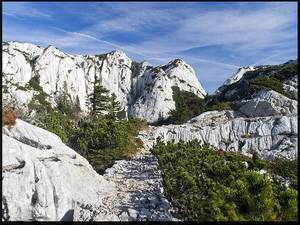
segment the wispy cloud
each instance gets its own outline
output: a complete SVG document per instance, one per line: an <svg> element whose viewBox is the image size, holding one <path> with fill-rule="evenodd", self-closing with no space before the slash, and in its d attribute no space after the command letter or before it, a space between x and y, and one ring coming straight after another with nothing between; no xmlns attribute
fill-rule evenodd
<svg viewBox="0 0 300 225"><path fill-rule="evenodd" d="M138 55L145 57L150 57L148 56L140 53L135 49L134 49L124 46L118 45L114 43L108 41L102 40L93 36L86 34L77 32L67 31L56 27L52 27L58 30L68 34L75 35L86 38L99 42L115 47L116 47L117 50L121 50L121 49L125 51L132 52L133 52Z"/></svg>
<svg viewBox="0 0 300 225"><path fill-rule="evenodd" d="M262 8L252 12L248 8L244 9L239 8L235 9L203 12L193 15L183 21L179 29L173 33L182 41L192 43L190 44L196 43L200 45L209 45L218 44L231 46L237 44L244 47L240 50L254 49L252 48L259 49L274 45L294 34L290 35L286 29L291 22L295 19L296 9L292 5L285 5L271 6L267 5Z"/></svg>
<svg viewBox="0 0 300 225"><path fill-rule="evenodd" d="M207 74L201 78L200 82L211 81L224 81L240 67L244 66L275 62L297 55L297 3L291 2L164 2L49 2L38 3L29 2L4 2L3 7L3 40L16 40L43 45L54 45L71 54L97 54L117 50L123 50L132 60L141 61L146 60L155 66L167 63L175 58L182 58L189 64Z"/></svg>
<svg viewBox="0 0 300 225"><path fill-rule="evenodd" d="M272 59L281 55L289 52L296 52L296 50L292 50L292 51L289 49L290 50L281 51L277 53L262 59L256 62L251 65L252 66L260 65L264 63L269 63L270 61L270 59ZM275 61L277 61L276 64L278 63L282 63L283 62L278 62L278 60ZM274 62L273 64L275 64Z"/></svg>
<svg viewBox="0 0 300 225"><path fill-rule="evenodd" d="M42 10L38 9L35 7L30 6L30 2L3 2L3 9L2 13L5 15L15 17L15 18L20 17L40 18L49 18L53 17L45 10Z"/></svg>

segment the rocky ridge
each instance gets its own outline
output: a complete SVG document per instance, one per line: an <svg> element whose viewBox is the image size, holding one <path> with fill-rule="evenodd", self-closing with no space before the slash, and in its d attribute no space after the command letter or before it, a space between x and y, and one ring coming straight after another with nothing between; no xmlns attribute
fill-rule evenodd
<svg viewBox="0 0 300 225"><path fill-rule="evenodd" d="M242 79L244 74L249 71L253 71L257 70L255 68L251 66L252 67L245 67L238 69L238 71L232 76L224 82L222 86L217 89L214 93L214 95L220 95L225 89L227 85L230 85L235 83Z"/></svg>
<svg viewBox="0 0 300 225"><path fill-rule="evenodd" d="M31 102L38 105L40 103L34 99L40 92L29 86L31 79L36 79L46 96L45 100L56 106L58 97L63 92L68 93L72 102L78 100L81 110L87 113L86 98L93 90L93 83L96 77L102 79L102 85L117 96L117 101L121 102L121 107L126 111L128 116L132 115L139 118L147 118L148 122L152 123L162 119L168 118L170 110L175 109L175 103L172 94L172 86L177 86L182 90L189 91L204 99L206 93L199 82L192 67L188 65L183 61L178 59L172 61L168 64L163 66L155 67L146 62L134 62L129 59L124 52L116 51L100 55L73 55L67 54L52 46L45 48L26 43L12 42L2 42L3 60L2 58L3 68L2 74L3 80L3 99L5 103L29 111L28 106Z"/></svg>
<svg viewBox="0 0 300 225"><path fill-rule="evenodd" d="M180 140L187 141L195 139L208 142L214 147L222 150L239 152L245 155L251 156L253 151L257 151L262 158L266 160L271 160L275 157L282 157L295 160L298 156L298 120L297 109L298 105L297 101L288 98L274 91L261 91L254 99L243 102L236 111L229 110L217 111L212 111L206 112L190 120L186 123L179 125L169 125L158 127L152 127L148 130L141 133L141 137L143 141L148 147L152 147L155 142L157 137L161 137L166 142L173 140L176 142Z"/></svg>
<svg viewBox="0 0 300 225"><path fill-rule="evenodd" d="M273 66L253 66L240 68L234 75L229 78L215 91L214 96L220 96L224 97L228 99L234 95L237 91L249 81L253 80L254 78L261 77L271 77L275 74L280 74L283 70L283 73L290 74L282 81L283 85L283 89L289 93L290 93L293 99L298 99L298 80L297 69L291 77L291 68L287 68L298 64L298 60L291 60L285 63Z"/></svg>

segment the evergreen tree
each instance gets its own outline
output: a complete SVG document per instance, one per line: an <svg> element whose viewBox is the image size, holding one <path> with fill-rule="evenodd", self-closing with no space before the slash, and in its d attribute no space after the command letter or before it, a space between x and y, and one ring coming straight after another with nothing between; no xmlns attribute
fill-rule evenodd
<svg viewBox="0 0 300 225"><path fill-rule="evenodd" d="M123 118L121 114L121 109L120 102L116 101L117 97L115 93L113 93L111 97L110 108L109 107L109 112L107 116L107 118L111 119L115 121L116 119L120 119L119 120L126 118L125 117ZM122 111L124 111L123 109ZM125 115L126 117L126 114Z"/></svg>
<svg viewBox="0 0 300 225"><path fill-rule="evenodd" d="M64 86L63 90L61 90L59 95L58 98L57 103L57 107L63 114L67 116L71 116L72 112L72 102L70 96L67 92L67 84L68 83L64 82Z"/></svg>
<svg viewBox="0 0 300 225"><path fill-rule="evenodd" d="M111 99L108 94L109 94L109 90L102 86L101 83L101 79L95 78L94 87L94 89L92 93L87 96L88 99L87 100L88 104L90 101L91 105L91 111L97 115L103 113L103 111L107 111L110 109L110 105Z"/></svg>
<svg viewBox="0 0 300 225"><path fill-rule="evenodd" d="M170 115L171 115L169 119L170 123L177 124L183 123L187 121L187 120L200 114L204 111L204 100L195 95L194 93L186 91L181 91L178 87L174 86L172 87L173 93L173 98L175 102L176 109L175 110L171 110Z"/></svg>
<svg viewBox="0 0 300 225"><path fill-rule="evenodd" d="M180 95L178 95L177 98L176 105L176 109L170 111L171 116L170 118L170 122L174 124L178 124L186 122L191 116L191 112L187 104L186 103L184 98Z"/></svg>

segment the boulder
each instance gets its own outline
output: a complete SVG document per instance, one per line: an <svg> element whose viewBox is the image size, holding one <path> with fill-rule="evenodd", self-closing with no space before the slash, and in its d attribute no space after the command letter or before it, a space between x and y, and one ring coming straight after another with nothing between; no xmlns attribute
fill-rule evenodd
<svg viewBox="0 0 300 225"><path fill-rule="evenodd" d="M298 106L298 102L295 100L290 99L279 93L271 90L272 91L261 90L253 99L249 100L245 100L241 101L246 104L244 105L238 109L241 112L250 117L276 116L295 115L297 114Z"/></svg>
<svg viewBox="0 0 300 225"><path fill-rule="evenodd" d="M115 184L106 180L95 172L87 160L82 157L73 150L61 142L59 137L47 131L29 124L21 120L17 119L17 124L9 130L6 125L3 129L3 139L2 152L3 156L2 165L2 203L3 215L2 220L7 221L58 221L62 220L77 221L91 220L95 217L107 218L112 215L101 214L99 209L104 207L102 203L103 198L112 195L116 190Z"/></svg>

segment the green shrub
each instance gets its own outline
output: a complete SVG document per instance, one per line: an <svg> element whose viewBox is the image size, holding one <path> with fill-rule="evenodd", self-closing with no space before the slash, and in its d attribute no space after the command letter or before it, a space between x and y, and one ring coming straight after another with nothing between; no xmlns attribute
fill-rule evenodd
<svg viewBox="0 0 300 225"><path fill-rule="evenodd" d="M40 79L38 75L34 76L30 79L28 83L29 83L29 86L33 88L35 90L41 92L43 91L42 86L41 88L40 83L39 79Z"/></svg>
<svg viewBox="0 0 300 225"><path fill-rule="evenodd" d="M271 169L275 170L273 164L262 161L255 152L252 158L240 155L236 153L214 150L207 143L203 143L196 140L186 142L180 141L176 144L172 141L166 144L158 138L157 143L151 150L157 157L163 180L162 181L166 195L175 211L179 214L182 219L188 221L297 221L298 217L297 189L293 187L288 188L275 178L271 178L264 174L259 174L257 170L264 169L270 172L272 177ZM284 168L284 170L291 171L294 166L283 166L281 162L276 162L275 167Z"/></svg>
<svg viewBox="0 0 300 225"><path fill-rule="evenodd" d="M232 107L233 103L231 102L220 102L210 107L207 107L205 111L210 111L219 110L217 111L226 110L232 110Z"/></svg>
<svg viewBox="0 0 300 225"><path fill-rule="evenodd" d="M269 90L273 90L286 96L290 98L291 98L291 95L283 89L283 85L280 81L273 77L270 77L264 76L262 77L258 77L252 80L247 82L246 85L249 86L250 89L258 89L258 90L262 89Z"/></svg>
<svg viewBox="0 0 300 225"><path fill-rule="evenodd" d="M71 138L72 138L75 131L75 125L73 121L69 118L65 116L62 112L58 111L56 111L40 117L39 119L40 123L39 126L57 135L61 138L64 143L69 144L70 144Z"/></svg>
<svg viewBox="0 0 300 225"><path fill-rule="evenodd" d="M106 120L96 123L84 121L80 121L77 128L74 133L71 140L72 146L83 156L90 162L93 167L97 172L102 173L105 169L111 165L117 160L125 159L129 159L137 153L142 144L140 140L136 137L138 133L139 127L145 123L140 120L134 119L127 121L116 122L112 120Z"/></svg>

